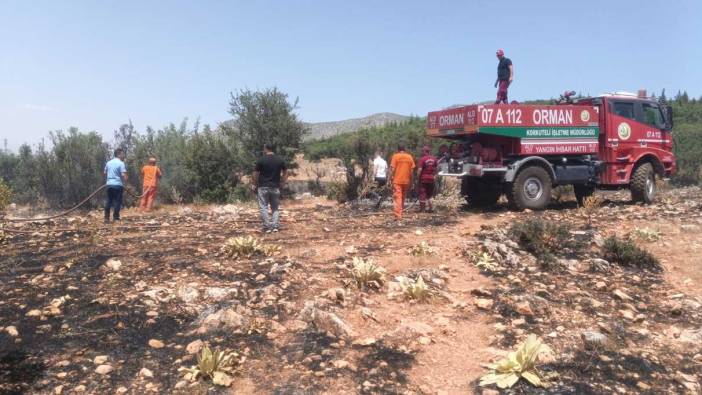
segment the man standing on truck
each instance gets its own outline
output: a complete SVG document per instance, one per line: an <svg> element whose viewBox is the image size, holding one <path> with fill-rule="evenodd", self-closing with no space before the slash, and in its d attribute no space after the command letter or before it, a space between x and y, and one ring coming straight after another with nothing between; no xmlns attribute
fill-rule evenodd
<svg viewBox="0 0 702 395"><path fill-rule="evenodd" d="M495 104L500 104L503 102L508 105L508 88L513 80L513 68L512 61L504 56L504 52L502 49L498 49L495 54L499 60L497 71L497 79L494 86L498 88Z"/></svg>
<svg viewBox="0 0 702 395"><path fill-rule="evenodd" d="M392 181L393 189L394 213L397 220L401 222L404 206L404 202L407 195L412 184L413 171L415 167L415 163L413 158L409 153L405 152L405 145L401 142L398 146L398 152L393 155L391 161L391 169L389 179Z"/></svg>
<svg viewBox="0 0 702 395"><path fill-rule="evenodd" d="M430 154L431 150L429 146L424 146L422 150L423 154L418 163L417 175L419 184L419 197L420 207L419 211L422 212L428 207L428 212L433 212L432 198L433 198L435 191L435 178L438 168L438 161L434 156Z"/></svg>

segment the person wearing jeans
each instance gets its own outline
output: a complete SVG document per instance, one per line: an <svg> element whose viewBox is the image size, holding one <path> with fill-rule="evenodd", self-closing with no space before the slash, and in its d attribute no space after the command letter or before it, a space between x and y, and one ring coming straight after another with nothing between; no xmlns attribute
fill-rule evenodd
<svg viewBox="0 0 702 395"><path fill-rule="evenodd" d="M258 187L257 194L261 218L263 223L263 228L264 232L268 233L272 231L276 233L279 229L280 222L279 217L280 188L262 187ZM272 215L269 216L269 205Z"/></svg>
<svg viewBox="0 0 702 395"><path fill-rule="evenodd" d="M257 190L257 194L261 218L263 226L263 232L267 233L274 232L278 232L280 227L279 211L280 191L286 180L287 174L287 168L284 160L275 154L271 145L267 144L264 147L264 155L257 160L252 178L252 187ZM269 217L269 206L272 214Z"/></svg>
<svg viewBox="0 0 702 395"><path fill-rule="evenodd" d="M105 223L110 223L110 210L113 209L113 221L120 221L120 211L122 203L124 184L127 180L127 173L126 166L123 161L124 159L124 151L119 148L114 151L114 158L106 163L103 174L106 184L106 191L107 197L104 209L104 219Z"/></svg>

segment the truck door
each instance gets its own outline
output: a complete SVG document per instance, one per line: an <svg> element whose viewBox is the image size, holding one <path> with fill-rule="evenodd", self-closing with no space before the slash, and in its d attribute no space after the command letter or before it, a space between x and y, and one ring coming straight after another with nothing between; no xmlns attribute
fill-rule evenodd
<svg viewBox="0 0 702 395"><path fill-rule="evenodd" d="M628 182L627 175L628 166L631 160L632 149L638 144L634 135L638 125L636 114L636 101L622 98L610 98L608 101L608 113L606 137L606 151L604 157L608 167L602 177L603 184L625 184Z"/></svg>
<svg viewBox="0 0 702 395"><path fill-rule="evenodd" d="M637 107L637 119L643 124L644 128L642 134L638 140L640 147L653 149L668 150L672 149L672 137L669 131L664 131L665 125L663 114L658 104L653 102L639 102Z"/></svg>

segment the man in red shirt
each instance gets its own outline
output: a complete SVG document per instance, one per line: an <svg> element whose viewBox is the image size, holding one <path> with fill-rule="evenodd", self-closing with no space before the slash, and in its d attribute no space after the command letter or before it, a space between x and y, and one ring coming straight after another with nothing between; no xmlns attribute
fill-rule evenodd
<svg viewBox="0 0 702 395"><path fill-rule="evenodd" d="M438 160L434 156L430 154L430 146L424 146L422 150L423 154L418 163L417 175L419 182L419 192L420 212L423 212L428 205L428 213L433 211L432 199L435 191L435 179L438 169Z"/></svg>

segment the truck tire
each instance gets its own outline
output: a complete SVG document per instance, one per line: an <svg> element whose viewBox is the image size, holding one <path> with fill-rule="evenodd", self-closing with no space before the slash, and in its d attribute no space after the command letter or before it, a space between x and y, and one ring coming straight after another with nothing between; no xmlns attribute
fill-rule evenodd
<svg viewBox="0 0 702 395"><path fill-rule="evenodd" d="M656 193L656 180L654 168L650 163L643 163L635 169L631 176L630 185L630 189L633 202L642 202L648 204L652 203L654 201Z"/></svg>
<svg viewBox="0 0 702 395"><path fill-rule="evenodd" d="M479 178L469 177L465 177L462 179L461 194L466 200L468 206L477 208L482 207L488 207L496 204L500 197L501 193L497 187Z"/></svg>
<svg viewBox="0 0 702 395"><path fill-rule="evenodd" d="M576 197L577 205L581 207L583 206L583 201L594 194L595 188L591 186L585 185L573 185L575 197Z"/></svg>
<svg viewBox="0 0 702 395"><path fill-rule="evenodd" d="M551 200L552 180L548 172L543 168L539 166L529 166L520 171L514 180L508 192L508 200L512 208L518 210L528 209L535 210L541 210L547 207Z"/></svg>

